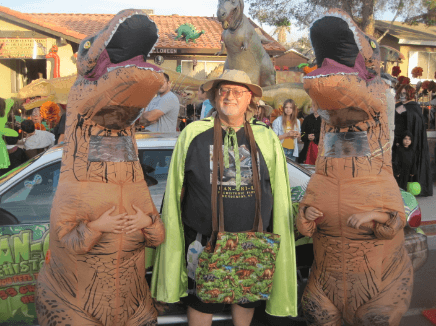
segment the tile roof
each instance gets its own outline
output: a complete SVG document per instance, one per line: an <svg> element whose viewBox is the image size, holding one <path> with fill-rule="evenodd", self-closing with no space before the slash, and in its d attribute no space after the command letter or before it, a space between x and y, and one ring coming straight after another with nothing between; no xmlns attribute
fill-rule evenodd
<svg viewBox="0 0 436 326"><path fill-rule="evenodd" d="M219 49L221 46L220 41L223 28L216 18L212 17L196 16L162 15L151 15L150 18L157 24L160 36L157 47L162 48L178 48ZM29 17L42 23L48 22L65 29L74 31L82 35L87 36L92 35L103 28L104 26L115 15L107 14L27 14ZM194 43L190 41L188 45L184 40L175 40L176 35L175 31L179 25L189 23L194 25L198 31L204 30L205 34L201 35ZM264 46L267 51L280 52L285 52L285 48L264 31L260 29L263 35L267 38L274 41ZM259 28L256 24L250 20L254 27Z"/></svg>
<svg viewBox="0 0 436 326"><path fill-rule="evenodd" d="M71 29L67 26L63 25L59 25L53 22L40 19L31 14L26 14L10 9L6 7L0 6L0 16L5 16L4 14L11 16L16 19L23 21L26 21L30 23L41 27L47 29L78 39L82 39L86 37L86 34L83 34L78 31Z"/></svg>

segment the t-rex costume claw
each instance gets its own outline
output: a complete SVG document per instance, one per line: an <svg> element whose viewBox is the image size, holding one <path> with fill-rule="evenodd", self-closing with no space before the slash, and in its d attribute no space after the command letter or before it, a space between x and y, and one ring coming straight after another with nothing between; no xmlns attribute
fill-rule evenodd
<svg viewBox="0 0 436 326"><path fill-rule="evenodd" d="M158 67L146 63L145 58L151 50L158 38L156 25L140 10L125 10L116 15L103 30L81 42L77 59L78 77L69 94L64 150L60 178L51 213L50 244L46 262L38 277L36 307L40 325L91 325L100 326L155 325L157 315L145 278L144 247L155 247L164 241L164 227L150 196L137 155L133 123L164 82L164 78ZM129 234L101 233L89 227L88 223L98 218L114 205L119 213L135 214L132 203L152 217L153 224L146 228Z"/></svg>
<svg viewBox="0 0 436 326"><path fill-rule="evenodd" d="M378 44L359 29L347 14L337 9L328 11L325 16L313 23L310 33L318 64L322 66L305 77L304 86L323 119L316 170L309 183L305 196L300 205L300 212L297 222L298 229L302 234L313 237L315 258L309 280L302 300L304 312L309 325L342 325L342 319L349 325L395 326L399 324L402 316L408 309L411 297L413 281L412 266L404 246L404 235L403 230L406 220L401 194L393 176L386 109L386 86L380 78L380 53ZM370 211L388 213L390 217L386 223L365 223L359 230L347 226L348 218L353 214L366 213ZM322 217L314 221L309 221L304 217L305 211L310 205L323 213Z"/></svg>

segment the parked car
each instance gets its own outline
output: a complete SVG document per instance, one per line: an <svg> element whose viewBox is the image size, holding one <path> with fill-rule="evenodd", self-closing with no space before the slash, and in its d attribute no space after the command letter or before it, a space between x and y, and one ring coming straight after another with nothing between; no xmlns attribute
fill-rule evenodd
<svg viewBox="0 0 436 326"><path fill-rule="evenodd" d="M0 326L19 325L37 325L34 301L35 284L49 244L49 229L50 211L59 180L63 145L57 145L33 158L0 178ZM150 187L151 196L159 211L165 189L172 152L177 139L177 135L138 133L137 140L139 160L147 172L147 180L154 185ZM406 227L406 245L417 269L423 265L428 254L427 241L425 235L418 233L413 229L419 226L421 214L416 198L406 192L402 192L410 227ZM304 194L308 182L313 171L311 167L303 166L288 160L288 167L294 211L298 211L298 203ZM299 288L300 296L304 288L308 272L313 260L311 240L297 235L297 257ZM186 323L186 314L183 305L171 304L169 309L164 315L159 317L159 324ZM230 319L230 313L225 312L214 316L214 320Z"/></svg>

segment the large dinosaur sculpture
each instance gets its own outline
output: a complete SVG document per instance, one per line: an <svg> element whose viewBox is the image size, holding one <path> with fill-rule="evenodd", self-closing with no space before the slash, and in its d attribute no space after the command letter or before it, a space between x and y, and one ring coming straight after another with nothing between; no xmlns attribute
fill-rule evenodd
<svg viewBox="0 0 436 326"><path fill-rule="evenodd" d="M140 325L145 326L157 325L157 314L145 278L145 247L155 247L164 241L164 227L153 203L138 158L133 123L163 84L164 78L158 67L144 62L158 38L156 26L142 10L126 10L119 13L98 33L83 40L79 47L77 62L78 76L69 94L64 149L59 183L53 203L50 220L50 242L45 264L39 274L37 285L36 306L39 324L43 326L53 325L126 326ZM136 211L141 210L152 218L152 224L132 233L99 232L91 225L112 207L116 209L115 214L127 213L134 216Z"/></svg>
<svg viewBox="0 0 436 326"><path fill-rule="evenodd" d="M24 109L29 110L40 106L47 101L63 104L67 104L69 92L77 78L76 73L75 75L50 79L38 79L23 87L18 93L18 97L24 101L23 104Z"/></svg>
<svg viewBox="0 0 436 326"><path fill-rule="evenodd" d="M227 51L227 56L224 69L236 69L245 71L249 76L252 82L263 87L275 84L275 69L269 56L263 47L262 42L270 42L267 40L261 40L253 26L243 12L244 8L244 0L220 0L218 5L217 18L222 24L224 30L222 34L223 48L216 55L220 55L225 47Z"/></svg>
<svg viewBox="0 0 436 326"><path fill-rule="evenodd" d="M402 198L392 172L387 115L386 92L387 85L380 78L380 48L374 39L364 34L347 14L337 9L332 9L323 17L315 21L309 32L319 68L304 77L304 86L323 119L315 174L311 178L300 207L297 223L298 230L304 235L313 237L314 261L310 277L302 299L303 309L308 325L341 326L343 319L347 325L397 326L409 306L412 292L413 278L412 264L404 247L404 228L406 220ZM311 216L314 207L321 212Z"/></svg>

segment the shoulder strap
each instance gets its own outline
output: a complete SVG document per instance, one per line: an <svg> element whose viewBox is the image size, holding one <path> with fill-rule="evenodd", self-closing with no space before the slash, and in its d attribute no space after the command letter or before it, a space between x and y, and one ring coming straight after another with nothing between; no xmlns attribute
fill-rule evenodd
<svg viewBox="0 0 436 326"><path fill-rule="evenodd" d="M211 196L212 212L212 226L213 232L217 231L224 232L224 216L222 180L224 172L222 145L222 132L221 123L219 117L217 116L214 123L214 139L213 160L212 183L212 192ZM257 149L252 129L249 122L245 122L244 128L245 130L247 139L249 139L251 156L252 162L253 182L255 193L256 202L255 207L255 217L252 231L263 232L263 222L261 216L261 192L259 175L257 157ZM218 166L220 170L219 175L220 180L219 193L218 192ZM219 218L218 220L217 205L217 201L219 201Z"/></svg>
<svg viewBox="0 0 436 326"><path fill-rule="evenodd" d="M250 124L247 120L244 127L248 139L249 139L252 162L253 185L254 187L256 200L255 213L255 217L253 227L253 231L263 232L263 222L261 216L261 191L259 175L257 158L258 158L256 145L252 129Z"/></svg>

